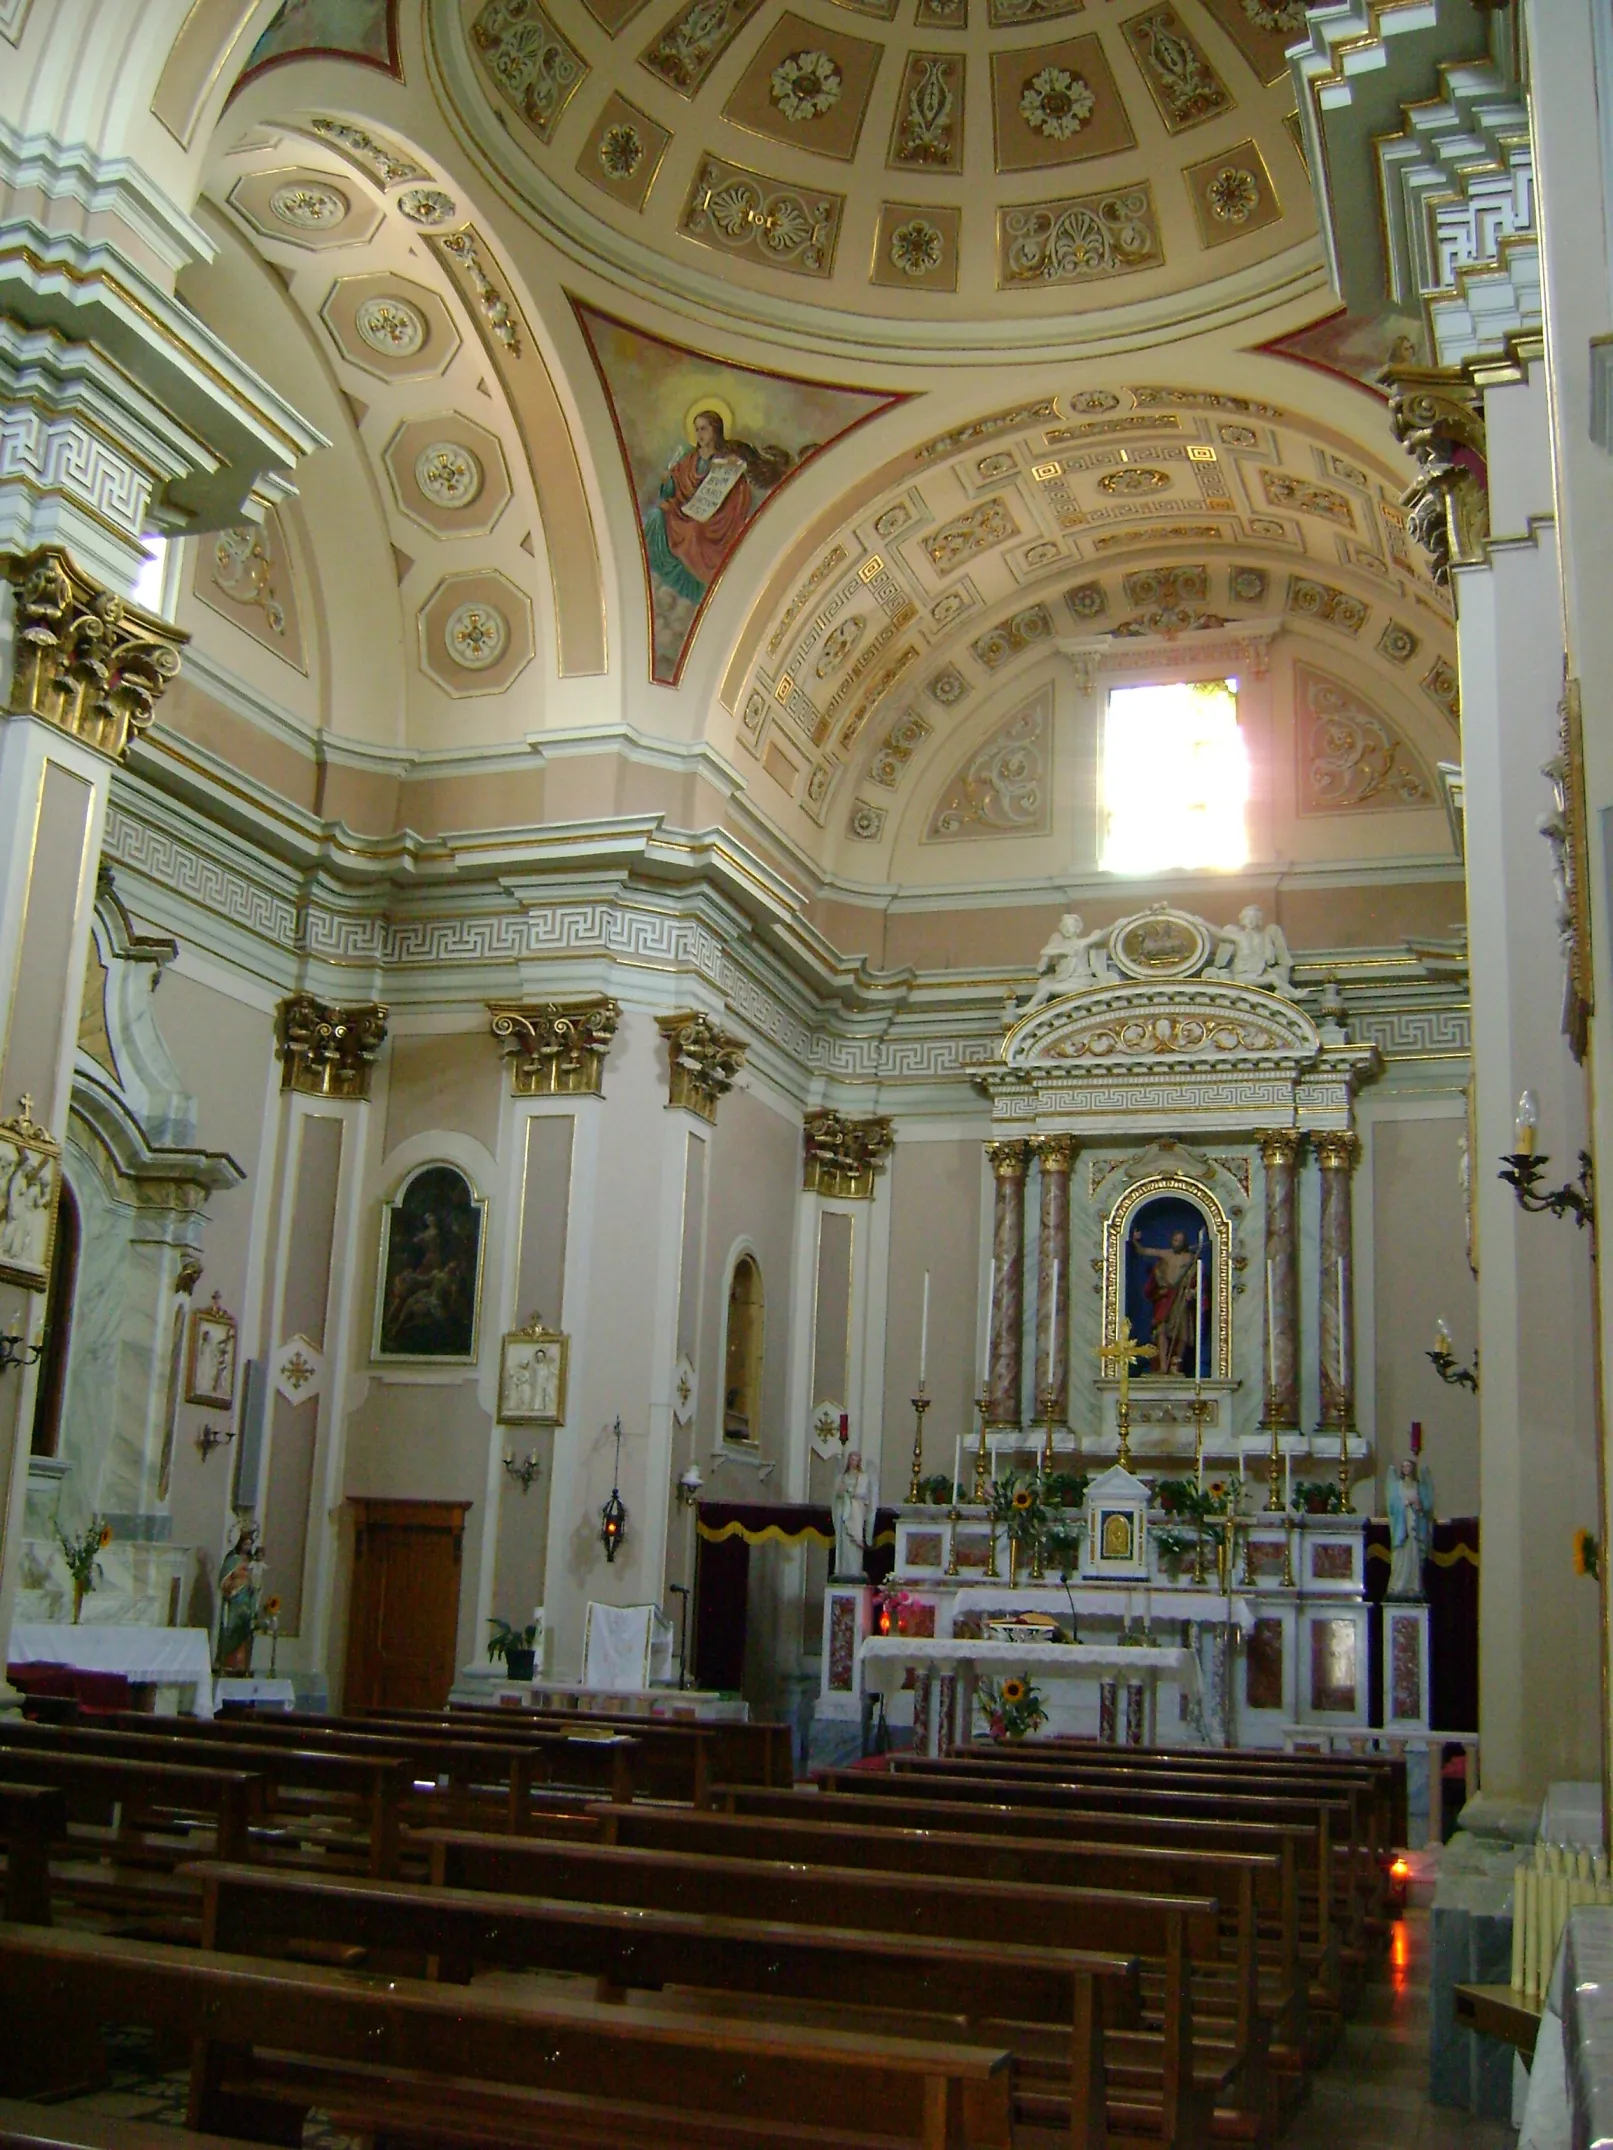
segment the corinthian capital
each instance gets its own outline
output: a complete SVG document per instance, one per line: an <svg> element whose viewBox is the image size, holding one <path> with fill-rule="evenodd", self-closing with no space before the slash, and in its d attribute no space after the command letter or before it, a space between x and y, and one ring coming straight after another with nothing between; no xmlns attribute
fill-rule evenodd
<svg viewBox="0 0 1613 2150"><path fill-rule="evenodd" d="M387 1036L388 1007L379 1003L342 1007L326 1003L309 994L298 992L279 1002L276 1013L276 1040L282 1063L282 1090L339 1098L369 1098L373 1062Z"/></svg>
<svg viewBox="0 0 1613 2150"><path fill-rule="evenodd" d="M130 740L148 730L163 692L178 672L186 634L88 578L61 547L46 546L26 556L6 556L4 571L16 590L16 650L7 706L9 713L41 718L111 759L125 760Z"/></svg>

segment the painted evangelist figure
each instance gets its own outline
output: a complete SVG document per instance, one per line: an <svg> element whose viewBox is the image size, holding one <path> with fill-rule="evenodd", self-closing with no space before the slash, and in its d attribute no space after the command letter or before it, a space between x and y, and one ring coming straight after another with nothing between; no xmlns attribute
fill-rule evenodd
<svg viewBox="0 0 1613 2150"><path fill-rule="evenodd" d="M698 606L750 520L760 497L781 481L795 461L790 449L780 446L758 447L743 439L729 440L724 412L714 407L696 411L692 418L693 443L675 454L644 519L645 548L652 574L677 597Z"/></svg>
<svg viewBox="0 0 1613 2150"><path fill-rule="evenodd" d="M608 403L641 534L651 632L650 677L658 683L677 684L707 599L751 525L799 472L861 424L905 399L884 393L850 390L723 362L649 334L572 301Z"/></svg>

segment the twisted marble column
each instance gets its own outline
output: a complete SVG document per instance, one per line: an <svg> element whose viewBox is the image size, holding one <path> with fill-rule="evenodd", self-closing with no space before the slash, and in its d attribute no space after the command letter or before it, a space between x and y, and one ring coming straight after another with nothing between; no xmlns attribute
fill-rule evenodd
<svg viewBox="0 0 1613 2150"><path fill-rule="evenodd" d="M1261 1426L1263 1430L1298 1431L1298 1278L1296 1218L1296 1165L1302 1137L1296 1130L1272 1130L1258 1136L1265 1175L1265 1255L1268 1266L1260 1281L1265 1342L1265 1375Z"/></svg>
<svg viewBox="0 0 1613 2150"><path fill-rule="evenodd" d="M1321 1428L1335 1432L1354 1431L1352 1170L1360 1149L1357 1137L1350 1131L1315 1134L1313 1142L1321 1172L1320 1236L1320 1310L1319 1333Z"/></svg>
<svg viewBox="0 0 1613 2150"><path fill-rule="evenodd" d="M1072 1281L1070 1246L1070 1186L1076 1146L1074 1137L1060 1134L1034 1138L1030 1145L1041 1166L1037 1316L1033 1340L1034 1360L1032 1388L1038 1420L1042 1415L1042 1394L1050 1384L1054 1392L1054 1418L1059 1424L1068 1421L1069 1389L1068 1344ZM1053 1341L1051 1384L1048 1372L1048 1340L1051 1326ZM1055 1262L1058 1276L1058 1297L1055 1309L1053 1296Z"/></svg>
<svg viewBox="0 0 1613 2150"><path fill-rule="evenodd" d="M1029 1144L1025 1140L991 1141L985 1147L995 1181L993 1252L996 1265L995 1300L992 1308L989 1346L987 1424L994 1428L1019 1430L1021 1423L1024 1233L1024 1203Z"/></svg>

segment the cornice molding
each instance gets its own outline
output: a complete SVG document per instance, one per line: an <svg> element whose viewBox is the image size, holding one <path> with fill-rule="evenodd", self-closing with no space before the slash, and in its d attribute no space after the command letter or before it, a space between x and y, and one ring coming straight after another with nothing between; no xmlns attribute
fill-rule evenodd
<svg viewBox="0 0 1613 2150"><path fill-rule="evenodd" d="M73 202L89 217L114 216L176 274L189 265L213 261L217 247L202 225L158 187L141 166L125 156L103 158L85 141L66 142L47 132L27 136L0 117L0 190L12 192L39 191L54 203Z"/></svg>

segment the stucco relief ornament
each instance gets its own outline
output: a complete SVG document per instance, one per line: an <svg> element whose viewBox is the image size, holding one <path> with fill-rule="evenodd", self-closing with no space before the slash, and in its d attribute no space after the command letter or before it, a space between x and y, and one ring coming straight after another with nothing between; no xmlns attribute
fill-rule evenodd
<svg viewBox="0 0 1613 2150"><path fill-rule="evenodd" d="M1246 223L1259 206L1259 187L1255 176L1246 169L1228 166L1215 174L1208 186L1206 196L1211 212L1221 221L1236 224Z"/></svg>
<svg viewBox="0 0 1613 2150"><path fill-rule="evenodd" d="M1110 495L1134 495L1148 493L1164 489L1172 483L1169 474L1160 469L1147 466L1126 466L1106 474L1099 481L1100 490Z"/></svg>
<svg viewBox="0 0 1613 2150"><path fill-rule="evenodd" d="M412 304L397 297L375 296L363 300L356 309L354 319L356 330L364 342L381 354L390 357L410 357L423 348L427 335L426 320Z"/></svg>
<svg viewBox="0 0 1613 2150"><path fill-rule="evenodd" d="M891 235L889 250L892 263L906 275L914 278L930 273L940 265L944 250L942 235L936 226L922 219L913 218L898 226Z"/></svg>
<svg viewBox="0 0 1613 2150"><path fill-rule="evenodd" d="M473 502L482 488L483 474L480 462L469 449L454 441L439 441L428 444L415 459L415 478L421 493L436 506L449 509L461 508Z"/></svg>
<svg viewBox="0 0 1613 2150"><path fill-rule="evenodd" d="M645 148L641 135L631 124L622 121L607 128L599 142L597 154L600 167L610 178L621 181L630 178L643 160Z"/></svg>
<svg viewBox="0 0 1613 2150"><path fill-rule="evenodd" d="M481 671L493 665L503 653L508 643L508 624L499 609L480 601L472 601L461 606L449 617L444 630L444 638L450 657L463 669Z"/></svg>
<svg viewBox="0 0 1613 2150"><path fill-rule="evenodd" d="M1019 102L1019 110L1027 126L1035 133L1057 142L1074 136L1093 113L1096 100L1085 79L1071 71L1054 66L1043 67L1025 83Z"/></svg>
<svg viewBox="0 0 1613 2150"><path fill-rule="evenodd" d="M450 221L457 215L457 205L453 197L441 189L429 187L412 187L398 197L398 208L404 217L418 225L439 225Z"/></svg>
<svg viewBox="0 0 1613 2150"><path fill-rule="evenodd" d="M842 74L830 55L820 50L806 50L787 56L773 69L770 82L770 98L785 119L806 122L824 115L838 102L842 91Z"/></svg>
<svg viewBox="0 0 1613 2150"><path fill-rule="evenodd" d="M264 547L260 533L249 525L223 531L215 537L213 581L226 596L241 604L260 606L271 630L278 635L285 633L286 621L284 610L272 588L273 565Z"/></svg>
<svg viewBox="0 0 1613 2150"><path fill-rule="evenodd" d="M1244 11L1249 20L1259 28L1273 34L1301 33L1305 30L1307 0L1243 0Z"/></svg>
<svg viewBox="0 0 1613 2150"><path fill-rule="evenodd" d="M270 196L269 206L272 212L281 222L301 230L324 230L339 224L346 218L350 206L346 197L333 186L299 182L280 187Z"/></svg>

